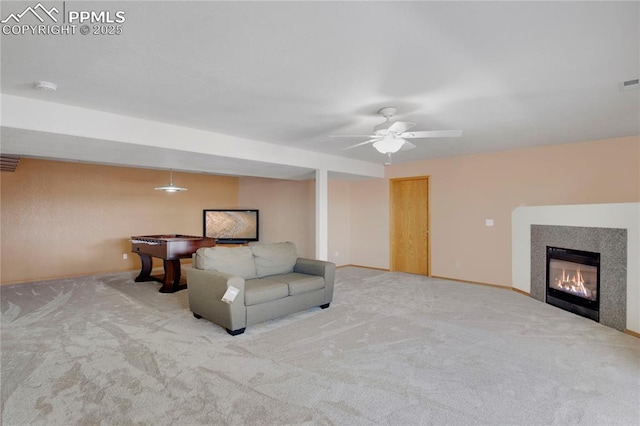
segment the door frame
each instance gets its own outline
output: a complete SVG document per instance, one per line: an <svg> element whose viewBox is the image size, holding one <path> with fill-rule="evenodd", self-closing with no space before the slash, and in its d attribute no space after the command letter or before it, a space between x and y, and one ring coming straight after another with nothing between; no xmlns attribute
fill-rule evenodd
<svg viewBox="0 0 640 426"><path fill-rule="evenodd" d="M431 209L430 198L430 175L422 175L420 176L415 176L399 178L389 178L389 220L389 263L391 272L395 271L395 257L396 245L394 232L395 226L395 208L393 188L394 182L416 180L427 180L427 193L425 194L427 203L427 277L431 277L431 248L430 213Z"/></svg>

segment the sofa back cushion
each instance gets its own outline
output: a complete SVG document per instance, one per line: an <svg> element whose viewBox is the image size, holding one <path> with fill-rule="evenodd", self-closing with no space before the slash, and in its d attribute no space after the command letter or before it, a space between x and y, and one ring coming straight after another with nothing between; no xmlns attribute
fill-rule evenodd
<svg viewBox="0 0 640 426"><path fill-rule="evenodd" d="M283 243L262 244L258 244L251 246L255 262L257 276L261 278L267 276L292 272L298 256L295 244L291 242L281 242Z"/></svg>
<svg viewBox="0 0 640 426"><path fill-rule="evenodd" d="M200 269L209 270L213 269L222 272L227 273L241 277L245 279L252 279L257 278L256 269L252 249L246 246L238 247L217 247L203 248L198 249L196 253L196 261L195 268Z"/></svg>

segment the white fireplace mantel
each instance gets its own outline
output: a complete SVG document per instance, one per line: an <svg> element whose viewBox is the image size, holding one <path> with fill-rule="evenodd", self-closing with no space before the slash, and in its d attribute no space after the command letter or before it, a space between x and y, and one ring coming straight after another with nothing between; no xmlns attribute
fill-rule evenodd
<svg viewBox="0 0 640 426"><path fill-rule="evenodd" d="M627 314L626 329L640 334L640 203L617 203L610 204L569 205L518 207L512 213L512 273L513 287L527 293L531 293L531 225L577 226L584 227L617 228L627 229Z"/></svg>

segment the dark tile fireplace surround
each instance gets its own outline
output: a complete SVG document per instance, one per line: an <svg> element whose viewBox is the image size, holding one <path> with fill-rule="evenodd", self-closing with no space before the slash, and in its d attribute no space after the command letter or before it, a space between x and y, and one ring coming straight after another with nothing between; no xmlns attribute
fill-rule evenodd
<svg viewBox="0 0 640 426"><path fill-rule="evenodd" d="M531 225L531 297L546 303L546 266L547 246L565 248L600 253L600 323L620 331L625 331L626 325L627 283L627 230L615 228L580 227L540 225Z"/></svg>

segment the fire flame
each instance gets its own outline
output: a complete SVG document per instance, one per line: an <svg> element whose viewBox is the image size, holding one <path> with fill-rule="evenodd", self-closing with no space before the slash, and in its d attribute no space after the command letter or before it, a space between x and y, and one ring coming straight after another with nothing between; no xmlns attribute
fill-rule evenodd
<svg viewBox="0 0 640 426"><path fill-rule="evenodd" d="M579 267L578 267L574 275L567 273L563 267L562 273L562 277L557 279L556 283L558 287L567 291L586 297L590 296L590 292L585 286L585 281Z"/></svg>

